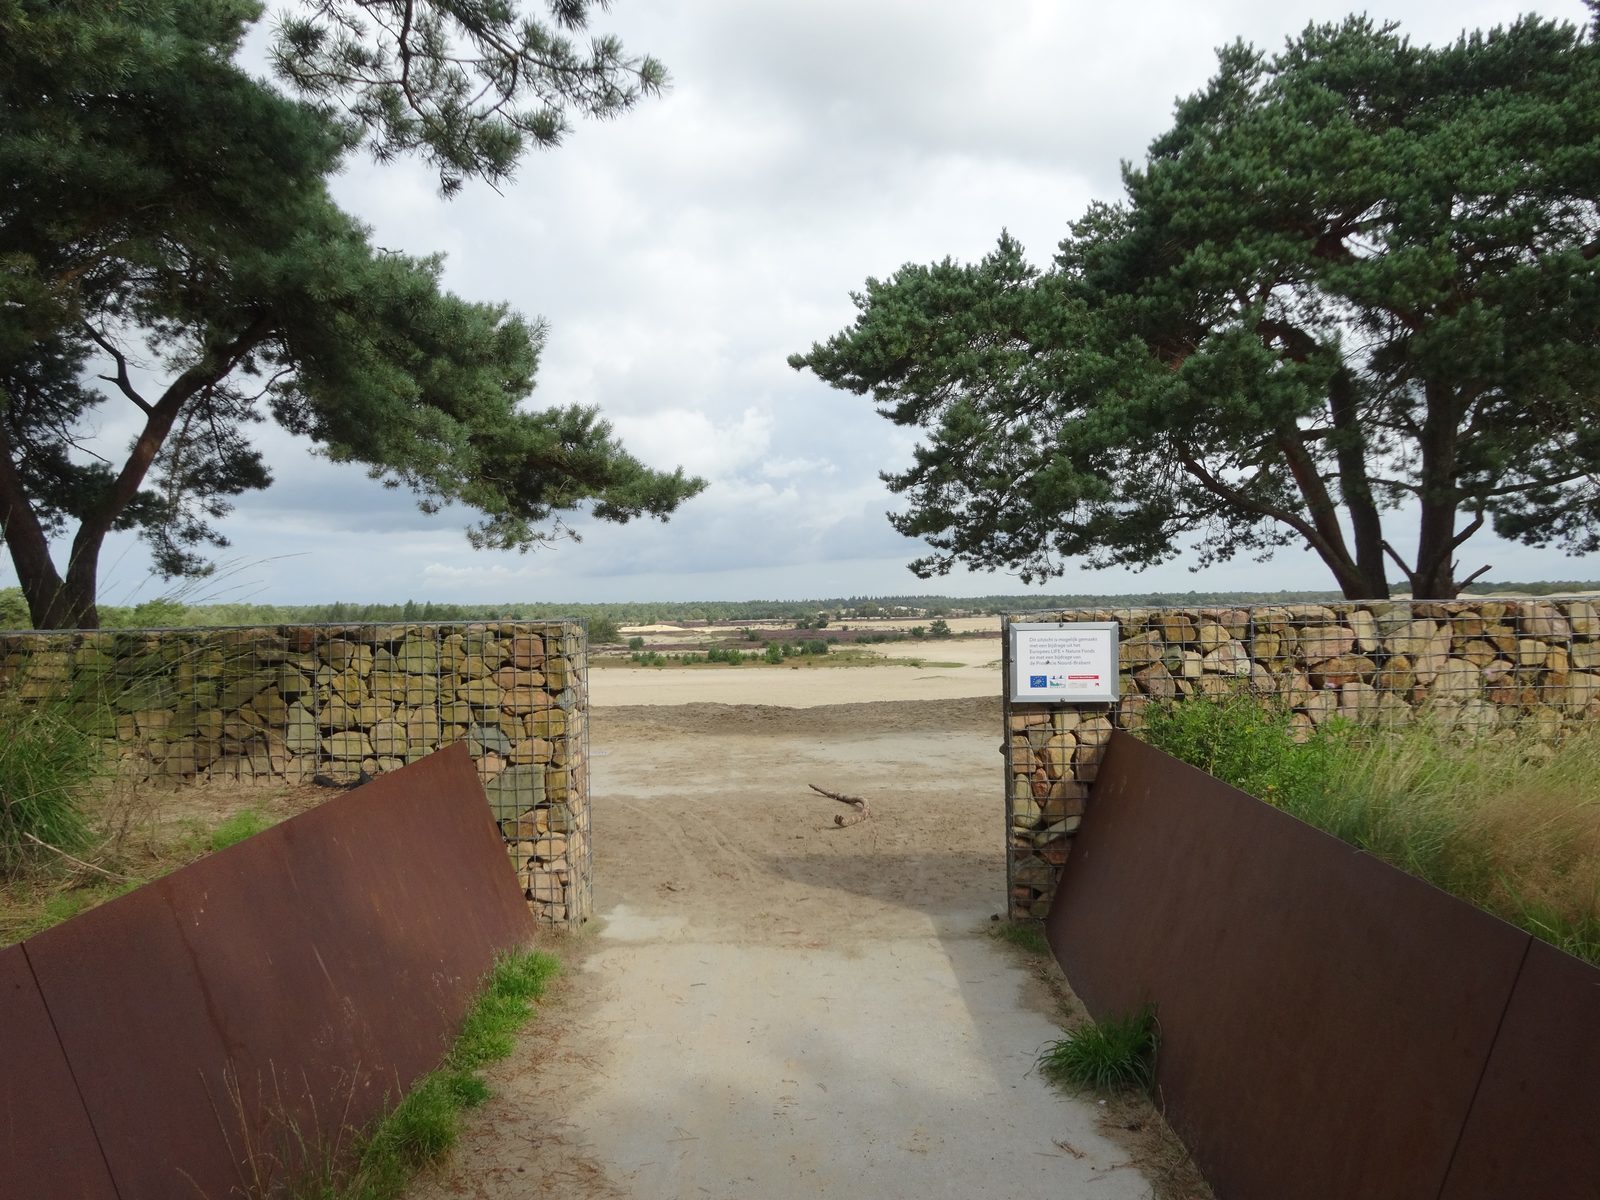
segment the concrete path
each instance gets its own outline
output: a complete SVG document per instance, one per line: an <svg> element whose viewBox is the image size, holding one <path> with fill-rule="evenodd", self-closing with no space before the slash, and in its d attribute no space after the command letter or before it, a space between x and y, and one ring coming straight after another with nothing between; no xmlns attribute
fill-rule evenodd
<svg viewBox="0 0 1600 1200"><path fill-rule="evenodd" d="M1129 1200L1151 1194L1126 1152L1099 1132L1096 1103L1062 1097L1030 1069L1040 1047L1060 1036L1049 991L989 934L1003 900L998 705L986 700L793 710L699 707L597 711L593 733L597 895L604 922L578 948L576 967L527 1046L493 1080L498 1096L475 1123L450 1173L413 1193L418 1197L857 1198L1082 1197ZM830 826L838 805L807 792L806 782L870 798L873 820L845 830Z"/></svg>

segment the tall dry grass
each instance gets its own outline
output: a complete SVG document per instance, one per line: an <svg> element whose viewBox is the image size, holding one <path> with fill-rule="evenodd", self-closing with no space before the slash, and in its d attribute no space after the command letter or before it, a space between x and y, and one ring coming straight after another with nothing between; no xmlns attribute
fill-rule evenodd
<svg viewBox="0 0 1600 1200"><path fill-rule="evenodd" d="M1246 693L1224 697L1187 699L1152 709L1142 736L1165 750L1390 863L1461 897L1592 963L1600 964L1600 729L1578 730L1554 747L1518 736L1514 726L1477 738L1425 721L1388 729L1332 722L1302 745L1292 741L1288 713Z"/></svg>
<svg viewBox="0 0 1600 1200"><path fill-rule="evenodd" d="M1600 963L1600 730L1580 730L1553 747L1518 739L1513 728L1495 737L1466 740L1425 726L1339 737L1330 756L1323 811L1311 810L1307 819L1589 961Z"/></svg>

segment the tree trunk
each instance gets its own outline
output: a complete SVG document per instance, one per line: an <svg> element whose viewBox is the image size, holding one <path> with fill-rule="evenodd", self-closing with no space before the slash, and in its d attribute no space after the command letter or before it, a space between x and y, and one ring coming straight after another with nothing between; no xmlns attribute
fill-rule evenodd
<svg viewBox="0 0 1600 1200"><path fill-rule="evenodd" d="M83 622L83 627L94 627L98 623L91 590L88 614L71 602L66 586L51 557L48 538L26 494L14 462L14 450L4 426L0 424L0 527L35 629L71 628Z"/></svg>
<svg viewBox="0 0 1600 1200"><path fill-rule="evenodd" d="M1336 431L1333 442L1338 469L1341 498L1350 519L1355 549L1355 563L1365 594L1356 598L1347 594L1346 599L1387 599L1391 595L1385 565L1381 515L1372 494L1370 482L1365 468L1366 438L1361 426L1354 381L1348 368L1342 368L1334 378L1329 389L1330 412Z"/></svg>
<svg viewBox="0 0 1600 1200"><path fill-rule="evenodd" d="M1331 570L1345 598L1354 600L1375 598L1368 593L1369 582L1349 552L1339 522L1337 508L1297 430L1285 430L1278 436L1277 443L1310 515L1310 527L1300 529L1313 549Z"/></svg>
<svg viewBox="0 0 1600 1200"><path fill-rule="evenodd" d="M1459 422L1454 395L1441 385L1429 383L1425 392L1427 409L1420 440L1421 462L1421 515L1415 570L1411 580L1414 599L1454 599L1458 590L1454 577L1454 555L1457 545L1456 528L1458 501L1455 478Z"/></svg>

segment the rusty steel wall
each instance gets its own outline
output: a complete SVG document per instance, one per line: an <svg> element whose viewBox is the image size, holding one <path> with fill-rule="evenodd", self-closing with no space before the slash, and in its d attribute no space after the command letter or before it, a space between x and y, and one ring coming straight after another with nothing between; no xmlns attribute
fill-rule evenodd
<svg viewBox="0 0 1600 1200"><path fill-rule="evenodd" d="M1593 1200L1600 1195L1600 970L1542 942L1534 941L1510 1002L1441 1200L1503 1200L1511 1196L1542 1200Z"/></svg>
<svg viewBox="0 0 1600 1200"><path fill-rule="evenodd" d="M494 954L529 943L534 929L466 747L459 743L43 933L24 946L122 1200L157 1200L200 1194L218 1200L283 1172L303 1149L317 1157L351 1128L367 1123L440 1059Z"/></svg>
<svg viewBox="0 0 1600 1200"><path fill-rule="evenodd" d="M1220 1196L1233 1200L1349 1200L1354 1197L1437 1197L1525 954L1528 935L1120 732L1114 733L1047 921L1048 938L1074 989L1096 1017L1118 1016L1152 1002L1162 1031L1156 1081L1167 1116Z"/></svg>
<svg viewBox="0 0 1600 1200"><path fill-rule="evenodd" d="M7 1197L71 1197L75 1200L118 1200L83 1103L21 945L0 948L0 1195Z"/></svg>
<svg viewBox="0 0 1600 1200"><path fill-rule="evenodd" d="M44 631L0 634L0 689L25 702L51 700L71 703L120 776L174 787L194 782L299 783L322 777L341 785L394 771L458 740L468 742L532 913L545 925L579 924L593 914L587 751L587 636L578 622L491 621L470 623L281 625L223 629Z"/></svg>

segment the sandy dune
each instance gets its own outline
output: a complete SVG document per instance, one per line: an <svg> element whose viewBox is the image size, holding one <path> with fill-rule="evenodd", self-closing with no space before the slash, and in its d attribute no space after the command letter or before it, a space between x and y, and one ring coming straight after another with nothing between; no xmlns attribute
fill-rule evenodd
<svg viewBox="0 0 1600 1200"><path fill-rule="evenodd" d="M963 665L914 667L901 665L836 667L816 665L667 668L593 667L589 674L591 706L598 709L629 705L673 705L698 702L804 707L883 700L939 700L1000 695L999 641L988 639L974 642L904 643L868 648L895 657L926 656L929 660Z"/></svg>

